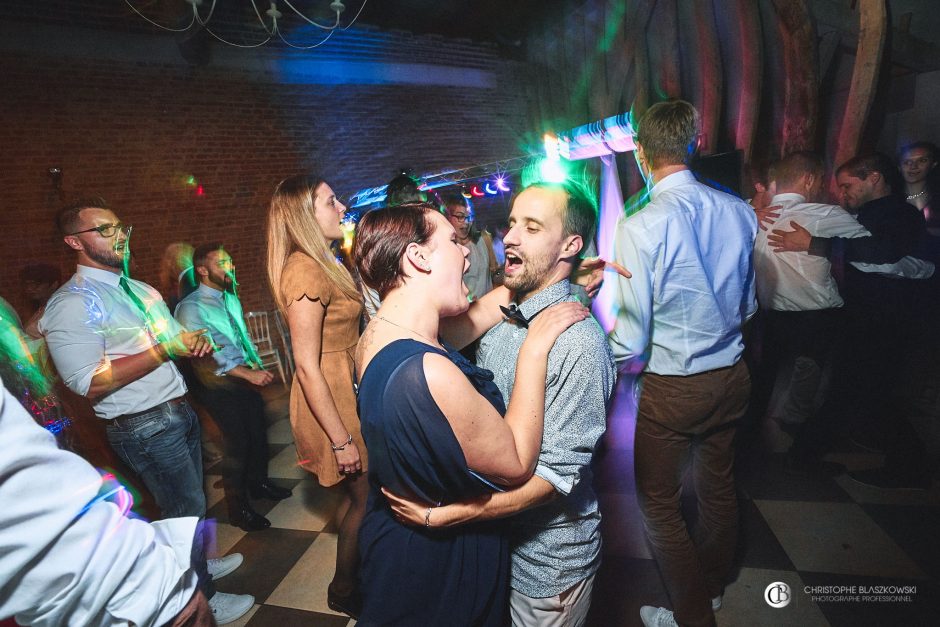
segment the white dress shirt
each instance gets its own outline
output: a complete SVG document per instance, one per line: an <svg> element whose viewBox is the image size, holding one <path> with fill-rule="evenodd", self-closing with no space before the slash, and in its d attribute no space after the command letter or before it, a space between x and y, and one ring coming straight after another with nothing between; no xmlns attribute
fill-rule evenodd
<svg viewBox="0 0 940 627"><path fill-rule="evenodd" d="M756 311L754 274L751 257L758 224L753 209L740 199L697 182L691 171L683 170L665 177L652 188L648 205L638 212L619 221L615 241L614 259L632 272L632 280L617 276L616 321L609 339L615 359L635 372L642 370L663 375L690 375L734 365L743 353L742 323Z"/></svg>
<svg viewBox="0 0 940 627"><path fill-rule="evenodd" d="M770 231L758 230L754 249L754 263L757 276L758 299L762 308L780 311L807 311L842 307L844 303L831 272L831 263L826 257L811 255L805 252L788 251L776 253L768 240ZM774 226L788 230L791 221L797 222L814 236L851 238L871 235L854 217L839 206L826 204L805 202L805 197L797 193L782 193L774 196L770 204L779 206L780 217L776 219Z"/></svg>
<svg viewBox="0 0 940 627"><path fill-rule="evenodd" d="M490 260L487 239L481 234L476 242L471 239L466 245L469 250L469 257L470 265L463 279L470 292L470 297L475 300L480 298L492 290L492 279L489 266Z"/></svg>
<svg viewBox="0 0 940 627"><path fill-rule="evenodd" d="M844 303L831 272L831 264L828 258L795 251L774 252L768 240L769 231L759 230L755 241L754 261L757 278L758 299L762 308L779 311L806 311L841 307ZM837 205L805 202L805 197L797 193L782 193L774 196L769 205L779 206L780 216L774 221L774 228L789 230L790 221L798 223L813 236L853 238L871 236L870 232L857 222L856 217ZM850 263L862 272L879 274L898 278L921 279L930 277L933 272L933 263L907 256L892 264L874 264L855 262Z"/></svg>
<svg viewBox="0 0 940 627"><path fill-rule="evenodd" d="M53 294L38 327L45 338L54 363L65 384L75 393L85 396L95 375L108 369L112 360L140 353L157 345L157 341L149 329L142 313L119 285L120 274L79 264L76 274ZM125 414L142 411L185 394L187 386L173 362L165 362L146 375L103 396L94 403L94 411L101 418L112 419ZM172 316L159 293L146 283L129 279L130 287L146 306L156 324L165 325L169 336L175 336L184 330Z"/></svg>
<svg viewBox="0 0 940 627"><path fill-rule="evenodd" d="M96 470L77 455L58 449L52 435L38 425L0 384L0 522L0 617L15 616L19 624L43 627L137 625L155 627L167 624L180 612L196 591L196 574L190 567L191 546L198 519L194 517L170 519L149 524L125 517L116 504L97 497L103 480Z"/></svg>

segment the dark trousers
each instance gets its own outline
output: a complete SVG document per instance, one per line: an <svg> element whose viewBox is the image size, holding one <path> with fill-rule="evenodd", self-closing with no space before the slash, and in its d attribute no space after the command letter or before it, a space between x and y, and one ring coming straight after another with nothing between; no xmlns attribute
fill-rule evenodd
<svg viewBox="0 0 940 627"><path fill-rule="evenodd" d="M767 412L780 368L787 363L802 358L812 364L812 372L805 372L791 393L797 396L795 405L802 409L810 406L821 384L824 371L829 363L836 340L840 331L841 309L824 309L805 311L783 311L765 310L760 313L763 321L760 362L753 383L753 394L748 412L753 419L759 422Z"/></svg>
<svg viewBox="0 0 940 627"><path fill-rule="evenodd" d="M716 623L709 599L720 594L731 568L736 545L738 514L733 472L735 421L745 414L750 393L750 376L742 360L734 366L689 376L644 375L640 397L635 439L635 470L639 503L655 557L673 606L674 616L679 625L709 627ZM695 531L691 533L680 509L682 478L687 467L692 474L697 498L698 519Z"/></svg>
<svg viewBox="0 0 940 627"><path fill-rule="evenodd" d="M823 405L817 413L803 425L790 450L791 455L801 459L819 459L842 435L865 434L866 439L883 443L886 448L886 466L899 475L910 477L922 476L925 471L926 457L922 442L908 420L912 401L906 382L912 367L927 355L924 332L923 311L918 309L916 302L897 299L884 302L871 301L847 307L844 332L834 354L831 387Z"/></svg>
<svg viewBox="0 0 940 627"><path fill-rule="evenodd" d="M264 401L261 395L246 383L221 377L216 377L206 385L200 385L196 393L197 397L212 417L222 433L225 452L221 467L223 486L229 510L236 509L247 504L248 488L264 481L267 477L268 447Z"/></svg>

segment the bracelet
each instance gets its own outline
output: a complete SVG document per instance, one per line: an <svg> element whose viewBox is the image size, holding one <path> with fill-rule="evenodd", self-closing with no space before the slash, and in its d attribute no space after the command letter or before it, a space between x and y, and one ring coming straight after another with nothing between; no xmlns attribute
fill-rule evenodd
<svg viewBox="0 0 940 627"><path fill-rule="evenodd" d="M432 509L432 507L428 507L425 518L425 526L426 528L430 528L430 517Z"/></svg>
<svg viewBox="0 0 940 627"><path fill-rule="evenodd" d="M350 433L347 440L340 445L336 445L331 442L330 444L333 451L340 451L345 449L345 447L353 442L353 439Z"/></svg>

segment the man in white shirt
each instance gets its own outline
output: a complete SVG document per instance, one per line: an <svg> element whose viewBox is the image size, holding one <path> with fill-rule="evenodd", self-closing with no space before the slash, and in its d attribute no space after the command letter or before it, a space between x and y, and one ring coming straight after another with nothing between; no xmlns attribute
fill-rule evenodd
<svg viewBox="0 0 940 627"><path fill-rule="evenodd" d="M176 518L150 523L126 517L119 504L126 503L127 493L118 488L116 502L102 498L103 479L96 470L80 457L58 448L52 434L40 427L11 394L0 385L0 501L4 504L0 516L0 617L15 617L19 624L55 627L68 625L107 626L119 624L148 626L183 625L207 627L215 624L190 564L190 553L198 518Z"/></svg>
<svg viewBox="0 0 940 627"><path fill-rule="evenodd" d="M69 389L91 400L97 416L107 422L106 434L113 449L142 479L165 517L205 516L199 421L184 397L187 387L171 359L201 357L212 351L203 329L188 333L172 317L158 291L145 283L128 278L122 274L129 230L100 198L68 206L57 214L57 223L67 245L77 253L77 273L52 295L39 324L58 372ZM215 561L207 565L203 535L198 531L192 545L192 564L218 623L231 622L249 610L255 600L249 595L216 594L212 581L236 569L243 559L238 553Z"/></svg>
<svg viewBox="0 0 940 627"><path fill-rule="evenodd" d="M633 273L632 279L616 278L618 315L609 340L615 357L629 372L642 372L635 440L635 464L638 498L653 551L675 611L645 605L639 613L645 625L713 625L725 581L731 566L737 538L737 502L732 471L735 422L746 410L750 388L749 372L741 359L743 351L742 325L756 310L754 275L751 259L757 223L753 210L742 200L699 183L685 164L696 149L699 132L699 114L688 102L673 100L654 105L641 118L636 138L638 166L651 187L649 205L619 222L615 242L615 260ZM693 541L680 508L682 473L687 464L695 479L699 511L697 541Z"/></svg>
<svg viewBox="0 0 940 627"><path fill-rule="evenodd" d="M751 410L754 416L762 417L770 398L779 365L787 354L796 358L794 372L789 388L786 417L799 423L813 415L823 371L843 325L841 318L844 302L835 280L829 258L802 251L775 251L767 230L760 230L756 238L754 256L758 297L765 321L761 366L755 379ZM854 216L839 206L816 202L824 193L825 165L819 156L809 152L794 152L775 163L770 170L770 178L776 191L770 203L780 215L774 222L785 225L795 220L814 237L860 238L872 235ZM930 277L934 264L910 257L906 257L893 264L851 263L859 271L908 278ZM811 461L790 459L787 467L799 471L813 470Z"/></svg>
<svg viewBox="0 0 940 627"><path fill-rule="evenodd" d="M768 239L769 231L759 230L755 241L754 260L758 298L764 321L761 365L755 376L751 413L761 419L769 403L779 367L788 354L795 359L794 374L790 383L784 425L803 421L812 413L824 370L840 327L839 320L843 305L829 258L794 251L775 253ZM870 234L853 216L838 206L816 202L823 193L825 167L820 157L810 152L795 152L771 166L770 177L776 190L769 204L774 206L784 224L794 219L816 236L858 237Z"/></svg>
<svg viewBox="0 0 940 627"><path fill-rule="evenodd" d="M500 267L496 259L492 238L488 232L476 229L473 223L474 214L467 202L460 194L448 194L442 199L445 215L456 231L459 243L469 249L470 269L464 274L464 281L470 291L470 299L477 300L493 289L493 279Z"/></svg>

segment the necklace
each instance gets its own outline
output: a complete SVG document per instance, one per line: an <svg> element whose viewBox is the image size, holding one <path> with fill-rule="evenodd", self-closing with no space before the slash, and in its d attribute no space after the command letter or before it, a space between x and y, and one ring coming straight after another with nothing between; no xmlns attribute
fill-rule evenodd
<svg viewBox="0 0 940 627"><path fill-rule="evenodd" d="M920 197L924 196L927 192L927 188L925 187L924 189L919 192L915 194L911 194L906 196L907 200L913 200Z"/></svg>
<svg viewBox="0 0 940 627"><path fill-rule="evenodd" d="M392 321L388 319L383 316L375 316L379 319L392 325L408 331L417 335L428 341L432 344L436 346L441 346L440 342L436 340L433 340L425 335L405 326Z"/></svg>

